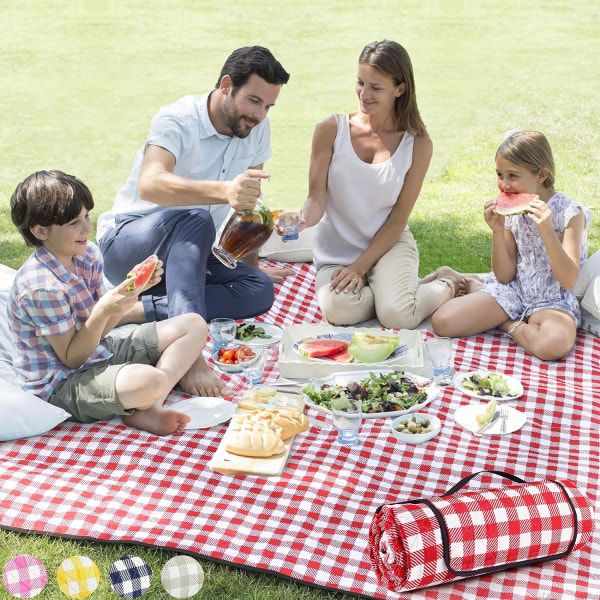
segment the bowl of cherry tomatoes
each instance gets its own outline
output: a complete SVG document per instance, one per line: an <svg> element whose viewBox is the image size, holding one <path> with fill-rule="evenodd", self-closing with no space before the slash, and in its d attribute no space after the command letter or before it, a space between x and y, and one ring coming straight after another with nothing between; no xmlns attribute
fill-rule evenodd
<svg viewBox="0 0 600 600"><path fill-rule="evenodd" d="M236 345L234 346L227 346L212 354L212 358L215 364L222 370L229 373L235 373L243 371L240 362L240 357L246 357L245 364L249 366L257 356L256 352L249 347L244 345Z"/></svg>

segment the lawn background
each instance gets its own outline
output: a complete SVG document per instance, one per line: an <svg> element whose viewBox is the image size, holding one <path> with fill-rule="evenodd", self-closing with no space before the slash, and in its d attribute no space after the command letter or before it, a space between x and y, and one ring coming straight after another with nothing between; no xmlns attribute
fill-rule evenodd
<svg viewBox="0 0 600 600"><path fill-rule="evenodd" d="M549 137L556 158L557 188L594 209L599 206L600 78L597 62L600 51L600 19L597 5L580 0L490 1L432 0L428 2L382 0L376 3L334 0L270 3L256 0L188 2L60 0L0 0L2 31L0 38L0 261L17 269L29 253L10 221L9 198L17 183L36 170L55 167L76 175L88 184L96 200L95 218L110 207L117 190L125 183L136 150L143 142L156 109L188 93L204 93L213 87L226 57L237 46L259 44L269 47L292 75L271 113L273 155L265 168L273 177L263 192L270 208L299 208L305 198L310 145L314 125L333 112L351 112L357 105L354 89L357 56L365 44L377 39L392 38L406 46L413 60L419 106L434 143L434 158L410 223L419 244L422 275L444 263L465 271L489 271L490 235L481 215L484 200L496 195L494 152L508 129L539 129ZM155 570L151 598L169 598L160 586L158 574L171 553L90 543L57 541L0 532L0 565L23 551L38 555L48 568L50 583L39 599L64 597L52 577L61 561L72 554L88 554L106 575L113 561L126 553L142 555ZM207 584L198 599L323 599L344 597L205 562ZM589 233L590 252L600 247L600 222L596 219ZM95 598L115 598L105 579Z"/></svg>

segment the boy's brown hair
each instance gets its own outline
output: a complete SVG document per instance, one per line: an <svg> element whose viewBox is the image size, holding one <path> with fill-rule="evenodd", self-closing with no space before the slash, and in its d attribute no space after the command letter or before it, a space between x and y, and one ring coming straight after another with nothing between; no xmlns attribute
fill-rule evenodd
<svg viewBox="0 0 600 600"><path fill-rule="evenodd" d="M31 228L37 225L44 226L63 225L76 218L84 208L89 211L93 209L94 205L92 194L86 185L74 176L70 175L58 170L37 171L18 184L11 198L10 204L12 221L23 237L28 246L40 247L43 243L31 233Z"/></svg>

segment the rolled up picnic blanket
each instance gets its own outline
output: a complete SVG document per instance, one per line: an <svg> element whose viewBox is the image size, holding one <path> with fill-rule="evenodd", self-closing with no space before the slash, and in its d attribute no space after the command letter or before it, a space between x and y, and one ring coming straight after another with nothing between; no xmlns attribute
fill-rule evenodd
<svg viewBox="0 0 600 600"><path fill-rule="evenodd" d="M546 481L527 483L513 475L498 471L481 471L464 478L442 496L383 505L377 509L370 528L369 552L372 565L381 584L396 592L411 590L543 561L559 559L582 547L590 541L594 525L590 500L570 481ZM458 493L471 479L482 473L498 475L517 483L506 487Z"/></svg>

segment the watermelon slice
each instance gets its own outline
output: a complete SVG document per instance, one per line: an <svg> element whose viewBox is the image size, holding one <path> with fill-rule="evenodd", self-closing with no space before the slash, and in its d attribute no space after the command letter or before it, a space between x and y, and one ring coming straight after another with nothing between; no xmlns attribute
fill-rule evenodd
<svg viewBox="0 0 600 600"><path fill-rule="evenodd" d="M500 215L505 216L520 214L526 212L529 205L537 196L536 194L522 193L511 193L501 192L496 199L496 203L495 212Z"/></svg>
<svg viewBox="0 0 600 600"><path fill-rule="evenodd" d="M304 340L298 347L298 351L301 355L309 358L328 357L347 350L349 343L343 340L329 339L315 339L317 338Z"/></svg>
<svg viewBox="0 0 600 600"><path fill-rule="evenodd" d="M336 362L343 363L353 362L354 358L348 349L344 350L328 356L326 358Z"/></svg>
<svg viewBox="0 0 600 600"><path fill-rule="evenodd" d="M141 263L137 265L127 274L127 278L133 278L134 281L127 286L127 291L132 291L136 289L145 287L152 277L159 262L157 255L152 255L147 258Z"/></svg>

